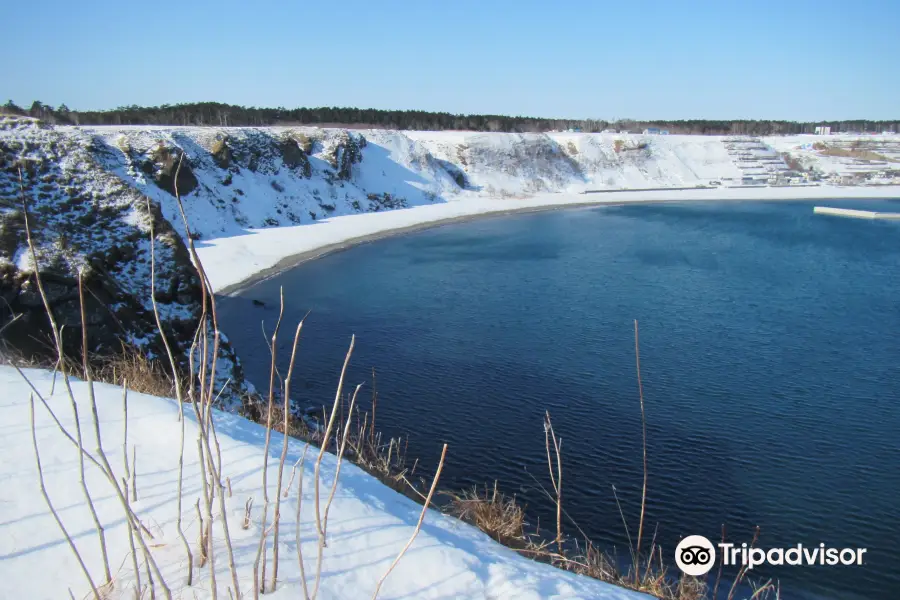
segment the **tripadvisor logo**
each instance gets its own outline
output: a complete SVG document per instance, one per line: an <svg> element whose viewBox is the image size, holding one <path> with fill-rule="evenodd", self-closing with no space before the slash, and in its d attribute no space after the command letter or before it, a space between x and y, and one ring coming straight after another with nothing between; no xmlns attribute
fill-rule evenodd
<svg viewBox="0 0 900 600"><path fill-rule="evenodd" d="M677 546L675 553L675 560L678 567L687 575L700 576L711 570L715 563L715 547L706 537L698 535L686 536Z"/></svg>
<svg viewBox="0 0 900 600"><path fill-rule="evenodd" d="M809 548L801 544L787 548L773 548L766 550L749 546L745 543L738 546L731 543L719 543L717 547L721 549L721 561L724 566L745 566L748 570L764 564L780 566L785 565L795 566L800 565L862 565L866 548L840 548L826 547L824 543ZM675 549L675 560L678 567L687 575L702 576L712 569L716 561L716 546L704 536L690 535L681 540Z"/></svg>

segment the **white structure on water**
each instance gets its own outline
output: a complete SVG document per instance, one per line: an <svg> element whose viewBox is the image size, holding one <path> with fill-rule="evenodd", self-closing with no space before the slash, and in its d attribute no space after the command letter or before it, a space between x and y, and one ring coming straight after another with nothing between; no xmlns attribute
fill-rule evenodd
<svg viewBox="0 0 900 600"><path fill-rule="evenodd" d="M900 220L900 213L889 213L870 211L816 206L813 213L856 218L871 219Z"/></svg>

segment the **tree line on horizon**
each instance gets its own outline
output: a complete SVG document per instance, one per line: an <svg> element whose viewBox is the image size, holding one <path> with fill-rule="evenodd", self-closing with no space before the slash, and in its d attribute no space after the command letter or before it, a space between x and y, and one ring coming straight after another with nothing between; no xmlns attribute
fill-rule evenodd
<svg viewBox="0 0 900 600"><path fill-rule="evenodd" d="M673 134L727 135L768 135L814 133L817 126L831 127L832 132L900 132L900 120L886 121L858 120L805 122L781 120L661 120L645 121L625 119L614 121L587 119L558 119L495 115L458 115L449 113L408 110L388 110L339 107L298 108L294 109L246 107L213 102L187 103L146 107L134 105L99 111L72 111L63 104L56 108L36 100L28 110L10 101L0 107L0 113L34 117L53 124L94 125L152 125L175 126L286 126L297 125L419 130L458 130L524 133L575 130L586 132L613 130L620 132L641 132L647 128L657 128Z"/></svg>

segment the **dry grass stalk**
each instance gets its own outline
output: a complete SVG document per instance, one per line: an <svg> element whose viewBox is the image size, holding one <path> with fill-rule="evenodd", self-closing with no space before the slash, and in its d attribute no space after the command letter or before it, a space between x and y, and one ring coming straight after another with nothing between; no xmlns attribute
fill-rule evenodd
<svg viewBox="0 0 900 600"><path fill-rule="evenodd" d="M150 293L154 316L156 324L166 350L172 375L172 379L179 410L180 434L178 468L178 475L176 509L176 529L184 547L187 558L187 585L191 586L193 582L193 556L183 528L182 508L183 490L183 470L185 437L184 398L178 368L167 336L162 325L155 294L156 281L155 258L155 233L149 197L147 203L147 213L151 214L149 230L151 258L151 270Z"/></svg>
<svg viewBox="0 0 900 600"><path fill-rule="evenodd" d="M332 485L325 507L323 519L323 539L327 534L327 526L329 511L335 494L339 479L343 458L346 448L349 431L352 420L348 418L341 438L341 442L337 457L337 463ZM357 395L363 384L358 384L353 393L349 410L351 416L355 406Z"/></svg>
<svg viewBox="0 0 900 600"><path fill-rule="evenodd" d="M557 535L555 541L560 551L563 540L562 529L562 477L561 450L562 440L556 438L549 412L545 411L544 425L546 453L547 457L552 486L555 494ZM554 476L554 469L550 454L551 440L555 455L556 473Z"/></svg>
<svg viewBox="0 0 900 600"><path fill-rule="evenodd" d="M216 489L219 493L220 509L223 515L222 524L230 570L236 595L240 598L241 594L225 510L221 472L221 454L215 432L211 410L216 378L216 367L218 362L220 337L215 299L208 277L196 251L177 183L184 156L183 151L180 156L174 179L174 188L176 200L183 223L190 253L200 278L202 296L200 324L197 335L202 334L202 362L200 367L199 388L199 396L193 403L198 422L201 451L201 463L204 459L208 462L211 482L207 498L209 506ZM209 341L206 333L209 313L212 317L213 338L212 359L210 362ZM209 438L209 430L212 430L219 459L218 469L214 461ZM212 522L209 523L210 547L212 547ZM198 402L205 405L205 411L201 414ZM214 599L217 593L215 586L212 591ZM211 369L207 375L207 367L211 361ZM192 359L194 352L193 345L190 354ZM194 391L192 382L190 390ZM193 366L191 372L193 378Z"/></svg>
<svg viewBox="0 0 900 600"><path fill-rule="evenodd" d="M211 370L207 377L206 369L209 364L208 337L204 334L203 341L203 362L201 366L200 389L200 401L206 404L207 418L212 401L220 339L215 299L208 277L196 251L192 234L178 188L178 179L185 154L181 151L173 182L176 200L185 230L185 236L190 254L199 274L202 296L202 314L204 318L211 312L213 323L213 342ZM206 319L201 319L205 334Z"/></svg>
<svg viewBox="0 0 900 600"><path fill-rule="evenodd" d="M219 509L222 516L222 525L226 551L226 556L229 562L229 569L232 575L232 584L239 599L241 598L241 594L234 557L232 544L229 527L227 521L227 512L224 495L224 486L222 483L220 475L216 471L214 479L218 489Z"/></svg>
<svg viewBox="0 0 900 600"><path fill-rule="evenodd" d="M376 599L384 582L411 546L418 534L420 530L432 498L436 489L444 465L447 449L447 444L444 444L439 464L427 497L425 501L419 518L414 531L409 540L391 564L387 570L378 582L371 600L376 600Z"/></svg>
<svg viewBox="0 0 900 600"><path fill-rule="evenodd" d="M295 469L298 465L301 471L301 475L298 481L297 503L295 521L295 540L302 587L304 596L304 600L309 600L309 595L305 572L305 566L302 551L302 539L300 533L301 514L303 483L303 476L302 471L308 449L310 444L306 443L303 454L299 460L295 465ZM293 482L293 472L291 480Z"/></svg>
<svg viewBox="0 0 900 600"><path fill-rule="evenodd" d="M80 553L74 543L52 503L46 489L40 457L36 433L34 406L34 396L30 395L29 399L32 440L42 496L47 506L64 536L70 548L74 554L88 582L96 600L101 600L100 594Z"/></svg>
<svg viewBox="0 0 900 600"><path fill-rule="evenodd" d="M279 547L278 543L279 537L280 507L284 468L284 464L287 456L290 424L290 388L300 336L305 319L305 316L299 323L296 329L287 376L284 382L283 395L283 445L279 465L275 506L273 538L273 563L270 590L275 591L277 582Z"/></svg>
<svg viewBox="0 0 900 600"><path fill-rule="evenodd" d="M645 515L648 478L647 449L647 443L646 422L643 391L640 368L638 321L635 318L634 324L636 368L639 392L642 429L642 441L643 477L641 503L641 507L635 553L635 561L634 565L636 581L639 578L641 550L641 546Z"/></svg>
<svg viewBox="0 0 900 600"><path fill-rule="evenodd" d="M232 575L232 583L239 599L241 595L233 552L233 548L227 521L227 513L224 496L224 488L217 474L216 479L219 492L219 509L222 516L222 520L223 533L226 549L226 556L229 562L229 569Z"/></svg>
<svg viewBox="0 0 900 600"><path fill-rule="evenodd" d="M726 600L734 600L734 595L737 591L737 587L744 579L748 569L748 565L744 564L739 570L733 582ZM753 537L749 546L749 549L754 548L758 540L760 532L760 527L756 526Z"/></svg>
<svg viewBox="0 0 900 600"><path fill-rule="evenodd" d="M304 447L303 454L302 452L301 458L296 461L292 468L291 476L288 483L285 487L284 498L287 498L289 494L289 490L293 483L298 468L302 469L303 464L308 451L310 446L309 442L307 442Z"/></svg>
<svg viewBox="0 0 900 600"><path fill-rule="evenodd" d="M128 389L127 384L127 380L122 383L123 397L123 442L122 446L123 464L125 473L124 480L130 479L130 470L127 451L128 433L128 408L127 395ZM127 489L127 485L124 487Z"/></svg>
<svg viewBox="0 0 900 600"><path fill-rule="evenodd" d="M199 567L202 568L207 563L207 549L206 532L208 528L204 521L203 515L200 508L200 499L198 498L195 505L199 527L198 539Z"/></svg>
<svg viewBox="0 0 900 600"><path fill-rule="evenodd" d="M42 283L36 249L31 233L27 200L25 192L21 166L18 171L27 243L30 251L36 284L47 315L51 323L58 358L72 405L74 416L76 432L76 440L79 451L79 470L81 487L91 513L98 535L104 565L104 572L107 583L112 580L106 546L105 534L96 512L92 498L85 482L84 455L84 449L80 423L77 406L65 369L65 354L63 348L61 331L57 326L51 307ZM84 312L82 299L82 321Z"/></svg>
<svg viewBox="0 0 900 600"><path fill-rule="evenodd" d="M79 271L77 278L82 335L82 350L83 368L88 387L88 393L91 409L93 427L95 435L96 453L106 461L102 445L98 413L91 372L88 365L88 355L89 351L87 329L87 320L83 292L83 274ZM100 541L101 552L103 558L106 582L111 583L112 579L106 545L105 531L97 516L91 501L91 508ZM79 454L81 473L84 474L84 458Z"/></svg>
<svg viewBox="0 0 900 600"><path fill-rule="evenodd" d="M612 485L613 494L623 525L629 545L629 548L632 559L632 564L636 564L637 561L634 547L632 539L617 493L616 485Z"/></svg>
<svg viewBox="0 0 900 600"><path fill-rule="evenodd" d="M723 570L724 563L721 561L719 561L719 566L713 589L713 593L712 600L717 600L718 592ZM726 540L726 527L723 522L722 527L721 543L724 544Z"/></svg>
<svg viewBox="0 0 900 600"><path fill-rule="evenodd" d="M197 443L198 454L200 461L200 468L203 487L203 495L206 521L205 525L206 527L205 542L206 553L209 563L209 573L210 587L213 600L217 599L217 588L215 570L215 561L213 545L212 530L213 521L211 497L208 489L208 485L206 469L206 462L202 440L198 438Z"/></svg>
<svg viewBox="0 0 900 600"><path fill-rule="evenodd" d="M320 475L321 463L327 448L333 430L335 418L337 414L347 368L355 345L355 335L353 335L343 364L331 413L330 413L327 426L321 442L320 450L314 469L314 479L315 491L314 495L315 505L315 523L318 536L318 547L316 575L312 598L316 597L319 589L321 574L323 551L326 545L325 530L327 524L322 522L322 515L320 507Z"/></svg>
<svg viewBox="0 0 900 600"><path fill-rule="evenodd" d="M132 446L132 460L131 475L132 497L132 501L138 501L137 485L136 480L137 480L136 461L136 446Z"/></svg>
<svg viewBox="0 0 900 600"><path fill-rule="evenodd" d="M155 585L153 578L152 573L149 566L149 562L145 554L145 559L146 573L148 581L149 591L149 596L150 600L155 600L156 596Z"/></svg>
<svg viewBox="0 0 900 600"><path fill-rule="evenodd" d="M134 539L134 533L133 528L128 527L128 533L131 557L132 557L132 564L135 577L135 595L139 597L141 586L140 571ZM123 476L122 481L123 487L127 489L127 481ZM127 494L126 496L125 495L127 501Z"/></svg>
<svg viewBox="0 0 900 600"><path fill-rule="evenodd" d="M254 598L258 599L260 592L260 583L264 584L264 575L260 578L259 569L259 563L255 563L253 572L254 578ZM271 525L269 528L264 530L260 537L260 544L258 551L257 557L260 557L263 549L262 543L271 531ZM261 525L265 527L265 522L261 520ZM265 559L264 554L262 558L263 562Z"/></svg>
<svg viewBox="0 0 900 600"><path fill-rule="evenodd" d="M372 371L372 419L370 429L370 443L375 444L375 424L377 401L378 394L377 393L377 386L375 370L373 366Z"/></svg>
<svg viewBox="0 0 900 600"><path fill-rule="evenodd" d="M273 414L276 366L277 337L284 311L284 303L283 288L280 288L280 305L279 316L269 346L271 359L270 366L269 392L267 406L266 432L263 461L262 484L263 497L264 501L259 545L254 567L254 597L258 598L260 592L265 594L265 561L264 557L266 537L268 534L267 521L269 501L267 477L272 426L272 418ZM259 578L260 566L262 560L261 578Z"/></svg>
<svg viewBox="0 0 900 600"><path fill-rule="evenodd" d="M249 497L245 505L244 517L242 523L242 529L246 530L250 528L251 522L251 514L252 510L253 498Z"/></svg>

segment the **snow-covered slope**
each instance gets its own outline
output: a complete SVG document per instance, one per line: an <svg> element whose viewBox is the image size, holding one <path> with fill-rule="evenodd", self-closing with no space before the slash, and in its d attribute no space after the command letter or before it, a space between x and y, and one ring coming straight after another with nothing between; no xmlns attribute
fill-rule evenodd
<svg viewBox="0 0 900 600"><path fill-rule="evenodd" d="M900 135L849 135L841 134L824 136L810 135L787 136L765 138L766 142L778 151L789 155L801 168L813 170L825 176L830 176L838 183L859 183L867 181L874 183L897 183L900 179Z"/></svg>
<svg viewBox="0 0 900 600"><path fill-rule="evenodd" d="M465 177L470 187L489 196L528 195L543 192L578 192L587 189L606 189L672 187L704 185L715 179L739 177L740 172L726 151L721 137L569 133L521 134L455 132L404 132L434 156L455 166Z"/></svg>
<svg viewBox="0 0 900 600"><path fill-rule="evenodd" d="M527 560L470 526L431 509L415 542L384 583L379 599L456 599L528 600L549 599L636 600L649 597ZM5 433L0 437L2 530L0 542L0 598L68 599L70 587L77 599L87 597L91 589L41 496L30 429L28 385L10 367L0 367L0 417ZM135 446L138 501L133 503L139 517L152 533L151 551L175 598L211 598L208 567L196 568L196 543L199 529L194 502L204 494L195 444L197 432L193 418L187 418L183 513L186 535L195 549L194 584L187 588L185 554L176 530L176 499L180 427L176 402L138 394L128 394L128 447ZM422 508L348 463L344 465L330 513L319 600L371 599L376 584L411 535ZM259 539L264 428L232 414L215 413L224 475L230 478L233 495L227 499L226 511L243 598L252 598L253 567ZM43 406L36 401L36 431L45 480L53 503L99 586L104 578L98 540L79 483L77 450L60 432ZM115 587L109 599L133 598L134 577L123 513L114 491L95 466L88 463L86 480L105 531ZM278 590L264 597L276 599L303 598L294 534L298 489L295 480L281 506L281 552ZM124 475L122 448L124 433L121 389L98 384L97 396L103 443L115 472ZM301 518L301 535L308 585L313 588L317 541L314 522L313 448L297 478L304 478ZM28 369L27 374L66 427L73 429L72 407L59 384L50 398L51 373ZM214 557L220 598L227 597L226 587L232 582L216 509ZM87 447L95 447L85 383L73 383ZM269 466L270 497L274 497L282 436L274 433ZM334 475L335 457L327 454L322 464L323 505ZM293 465L302 455L302 443L291 441L286 465ZM255 498L250 528L241 529L246 501Z"/></svg>

